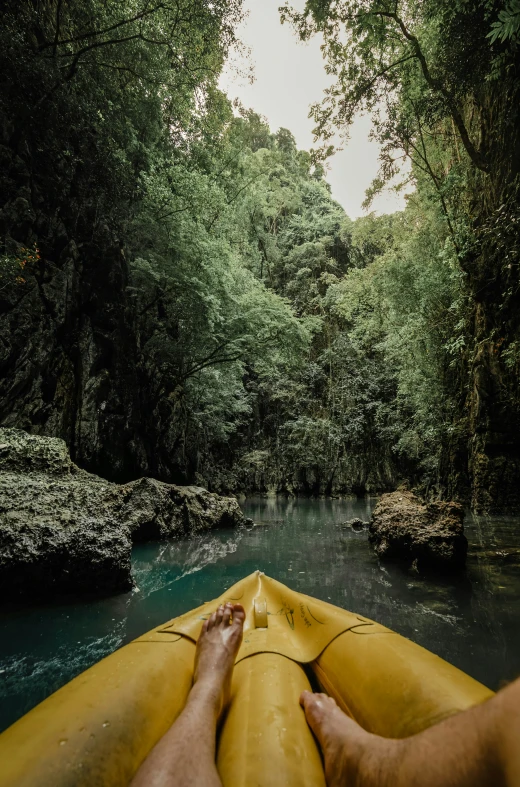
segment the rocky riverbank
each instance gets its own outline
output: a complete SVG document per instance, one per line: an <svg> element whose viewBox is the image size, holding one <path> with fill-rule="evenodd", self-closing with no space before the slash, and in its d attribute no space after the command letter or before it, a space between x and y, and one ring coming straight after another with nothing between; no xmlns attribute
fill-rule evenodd
<svg viewBox="0 0 520 787"><path fill-rule="evenodd" d="M15 429L0 429L0 589L4 595L63 593L109 593L126 591L132 586L131 567L132 541L163 539L218 527L233 527L243 522L243 515L235 498L218 496L199 487L170 485L146 477L121 485L109 482L79 468L71 460L65 442L59 439L37 436Z"/></svg>

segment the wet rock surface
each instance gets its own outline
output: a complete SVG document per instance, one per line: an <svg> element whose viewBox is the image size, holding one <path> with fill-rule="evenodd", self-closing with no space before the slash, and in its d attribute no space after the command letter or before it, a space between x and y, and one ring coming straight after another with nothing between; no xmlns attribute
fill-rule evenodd
<svg viewBox="0 0 520 787"><path fill-rule="evenodd" d="M399 491L382 495L373 513L369 531L369 537L378 556L382 559L406 561L420 569L427 569L445 572L464 569L467 551L467 541L463 529L464 510L460 504L452 502L439 502L425 503L410 491Z"/></svg>
<svg viewBox="0 0 520 787"><path fill-rule="evenodd" d="M244 522L244 517L235 498L217 496L201 487L172 485L148 478L143 478L120 487L126 499L122 512L122 519L130 528L133 542L167 538L181 533L186 534L210 529L214 527L234 527Z"/></svg>
<svg viewBox="0 0 520 787"><path fill-rule="evenodd" d="M345 522L342 527L349 528L354 532L360 533L369 528L369 522L364 521L359 518L355 518Z"/></svg>
<svg viewBox="0 0 520 787"><path fill-rule="evenodd" d="M244 517L235 498L222 498L198 487L180 487L145 478L123 485L114 484L78 468L71 460L65 443L60 439L30 435L18 429L0 429L0 588L4 595L31 593L106 593L127 591L132 585L131 568L131 542L158 539L219 527L239 525Z"/></svg>

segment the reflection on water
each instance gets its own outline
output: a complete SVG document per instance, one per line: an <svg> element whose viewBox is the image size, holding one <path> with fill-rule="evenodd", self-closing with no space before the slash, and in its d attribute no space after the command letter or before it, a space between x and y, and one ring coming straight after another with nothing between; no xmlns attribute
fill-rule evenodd
<svg viewBox="0 0 520 787"><path fill-rule="evenodd" d="M423 577L391 564L380 564L366 540L366 532L356 533L341 525L353 516L368 520L374 501L260 499L248 501L243 509L257 524L255 528L221 531L168 543L136 545L134 552L135 591L100 601L4 609L0 619L0 730L9 724L65 682L118 647L147 630L222 593L226 587L258 568L294 588L377 620L441 655L492 688L520 673L520 517L470 518L465 525L470 547L467 572L460 578L444 579Z"/></svg>

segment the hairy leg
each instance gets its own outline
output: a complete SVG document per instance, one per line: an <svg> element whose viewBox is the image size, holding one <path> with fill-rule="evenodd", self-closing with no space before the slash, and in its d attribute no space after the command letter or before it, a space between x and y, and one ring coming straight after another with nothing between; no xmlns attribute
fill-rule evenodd
<svg viewBox="0 0 520 787"><path fill-rule="evenodd" d="M520 679L485 703L454 716L414 736L401 740L390 740L367 732L340 710L333 699L323 694L302 693L300 701L304 708L307 720L322 748L328 787L417 787L520 787Z"/></svg>
<svg viewBox="0 0 520 787"><path fill-rule="evenodd" d="M185 708L169 730L156 745L138 771L130 787L214 787L222 787L215 765L216 729L219 716L228 701L232 673L237 653L241 643L245 612L241 605L226 604L218 609L203 625L196 649L194 680Z"/></svg>

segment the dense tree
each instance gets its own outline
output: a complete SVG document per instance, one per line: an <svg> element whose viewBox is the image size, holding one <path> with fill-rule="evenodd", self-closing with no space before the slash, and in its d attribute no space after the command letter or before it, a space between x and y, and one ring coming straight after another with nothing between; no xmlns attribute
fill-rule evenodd
<svg viewBox="0 0 520 787"><path fill-rule="evenodd" d="M337 127L347 132L356 112L368 109L374 120L374 133L382 145L381 171L370 191L369 198L397 173L402 156L410 159L423 221L433 226L430 218L440 211L442 222L435 221L434 244L444 232L459 270L465 306L445 347L448 357L455 347L462 356L462 367L444 377L446 401L458 400L452 423L452 439L447 441L441 462L443 482L450 494L464 495L468 483L474 507L482 509L518 507L516 476L520 468L520 427L515 357L518 335L518 248L514 238L518 217L520 171L517 155L520 121L518 111L518 3L481 0L462 2L399 0L376 2L369 0L308 0L300 13L284 5L281 20L291 20L303 39L319 32L323 35L326 67L335 80L321 103L313 108L317 135L327 140Z"/></svg>
<svg viewBox="0 0 520 787"><path fill-rule="evenodd" d="M170 480L197 481L221 490L266 489L325 494L385 489L404 476L434 494L471 495L475 508L513 507L518 503L515 477L520 465L518 272L519 164L512 152L518 144L518 1L308 0L303 11L282 8L282 20L291 20L302 38L322 33L326 68L334 80L322 103L312 109L322 150L299 151L290 129L272 130L254 110L232 105L218 89L218 77L242 16L241 0L130 0L74 4L66 0L8 0L0 10L0 309L1 421L67 438L77 461L120 480L145 472ZM409 159L414 190L403 213L351 221L331 196L323 165L336 129L346 132L359 110L370 111L382 150L381 171L367 194L367 204Z"/></svg>

